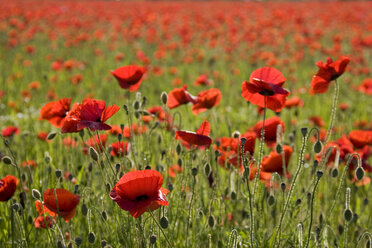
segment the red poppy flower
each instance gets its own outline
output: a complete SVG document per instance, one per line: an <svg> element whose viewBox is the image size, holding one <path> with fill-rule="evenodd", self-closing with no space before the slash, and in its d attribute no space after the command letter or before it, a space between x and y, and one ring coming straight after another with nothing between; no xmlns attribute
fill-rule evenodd
<svg viewBox="0 0 372 248"><path fill-rule="evenodd" d="M54 223L55 223L54 219L49 216L38 216L38 217L34 219L34 224L35 228L42 229L46 228L46 227L50 228L53 227Z"/></svg>
<svg viewBox="0 0 372 248"><path fill-rule="evenodd" d="M286 80L282 73L276 69L272 67L265 67L254 70L250 76L249 81L244 81L242 84L242 95L245 99L253 104L261 107L265 107L264 100L266 96L266 107L276 112L281 111L285 105L286 98L290 93L282 87Z"/></svg>
<svg viewBox="0 0 372 248"><path fill-rule="evenodd" d="M169 177L174 178L175 178L177 174L182 172L183 170L183 168L177 164L173 164L175 165L170 166L168 170L168 173Z"/></svg>
<svg viewBox="0 0 372 248"><path fill-rule="evenodd" d="M128 211L133 217L137 218L141 215L148 210L154 211L161 206L168 206L168 202L165 197L169 192L168 190L161 187L163 183L163 179L160 173L156 171L150 170L145 170L143 171L135 171L129 172L124 175L113 188L110 193L111 199L115 201L121 209Z"/></svg>
<svg viewBox="0 0 372 248"><path fill-rule="evenodd" d="M213 81L209 79L208 80L208 76L204 74L203 74L199 76L198 77L195 81L194 84L196 86L201 85L205 86L203 85L213 85Z"/></svg>
<svg viewBox="0 0 372 248"><path fill-rule="evenodd" d="M51 211L61 216L65 221L65 222L69 222L73 217L75 215L75 211L78 204L80 200L80 196L76 195L72 193L67 190L60 188L56 189L49 189L44 192L43 197L44 201L44 205Z"/></svg>
<svg viewBox="0 0 372 248"><path fill-rule="evenodd" d="M27 160L29 161L23 161L21 164L22 167L29 167L36 168L37 166L37 165L36 161L32 160Z"/></svg>
<svg viewBox="0 0 372 248"><path fill-rule="evenodd" d="M319 69L317 73L313 78L311 83L311 87L314 93L320 94L324 93L328 90L330 82L336 79L344 73L348 64L350 61L349 57L343 56L340 59L334 62L331 58L328 58L326 63L321 62L323 61L319 61L315 64L319 67Z"/></svg>
<svg viewBox="0 0 372 248"><path fill-rule="evenodd" d="M261 168L263 172L276 172L282 175L283 173L283 164L282 155L277 153L276 151L271 151L269 155L263 158L262 162L262 166ZM281 148L283 148L285 160L285 165L287 168L293 149L289 146L285 145Z"/></svg>
<svg viewBox="0 0 372 248"><path fill-rule="evenodd" d="M35 200L35 205L36 209L40 216L45 215L43 214L47 214L51 216L52 217L56 216L57 214L49 209L38 200L36 202Z"/></svg>
<svg viewBox="0 0 372 248"><path fill-rule="evenodd" d="M187 85L185 85L181 88L176 88L174 89L168 93L167 104L168 108L171 109L175 108L183 104L186 104L190 102L192 103L196 103L196 97L192 96L187 90Z"/></svg>
<svg viewBox="0 0 372 248"><path fill-rule="evenodd" d="M315 125L319 127L324 127L325 125L325 123L323 119L319 116L312 116L311 118L310 116L308 120Z"/></svg>
<svg viewBox="0 0 372 248"><path fill-rule="evenodd" d="M222 97L221 91L216 88L212 88L201 92L198 94L196 102L192 107L192 113L196 115L218 105Z"/></svg>
<svg viewBox="0 0 372 248"><path fill-rule="evenodd" d="M160 106L154 106L148 109L147 108L147 112L151 114L151 115L142 116L142 120L146 123L150 123L153 117L153 116L157 118L161 122L165 120L165 113L164 109Z"/></svg>
<svg viewBox="0 0 372 248"><path fill-rule="evenodd" d="M45 141L49 141L47 140L48 134L47 132L40 131L42 132L39 132L37 136L39 140Z"/></svg>
<svg viewBox="0 0 372 248"><path fill-rule="evenodd" d="M19 128L15 126L7 126L9 127L5 127L2 131L2 136L5 137L9 137L19 133Z"/></svg>
<svg viewBox="0 0 372 248"><path fill-rule="evenodd" d="M44 105L40 111L40 115L39 119L43 120L47 120L54 126L58 128L62 127L64 121L70 109L71 99L72 98L64 98L57 101L50 102Z"/></svg>
<svg viewBox="0 0 372 248"><path fill-rule="evenodd" d="M372 95L372 78L367 78L363 80L361 84L358 88L359 92L365 93L367 95Z"/></svg>
<svg viewBox="0 0 372 248"><path fill-rule="evenodd" d="M113 156L119 157L120 156L127 155L129 153L130 145L128 142L120 141L120 142L118 141L110 145L110 146L112 149L110 153ZM120 144L120 152L119 149L119 142Z"/></svg>
<svg viewBox="0 0 372 248"><path fill-rule="evenodd" d="M181 131L176 131L176 139L180 139L188 144L193 145L201 146L205 146L209 147L212 142L212 139L208 136L210 132L210 125L208 121L204 121L201 125L199 129L195 132L185 131L179 130Z"/></svg>
<svg viewBox="0 0 372 248"><path fill-rule="evenodd" d="M353 145L357 148L362 148L367 145L372 145L372 131L364 130L354 130L349 133L349 138Z"/></svg>
<svg viewBox="0 0 372 248"><path fill-rule="evenodd" d="M93 131L98 130L108 130L112 127L104 123L108 119L116 113L120 108L115 105L106 107L105 101L103 101L87 98L80 104L75 104L71 110L68 114L62 126L61 132L64 133L71 132L75 132L79 131L84 128L88 128Z"/></svg>
<svg viewBox="0 0 372 248"><path fill-rule="evenodd" d="M285 129L285 124L279 117L275 116L265 120L264 135L264 140L265 142L268 147L273 147L276 143L277 126L280 125L282 126L282 130L284 133ZM259 121L253 128L257 135L258 139L262 138L261 137L261 133L262 129L263 121Z"/></svg>
<svg viewBox="0 0 372 248"><path fill-rule="evenodd" d="M84 147L84 152L87 152L89 147L93 147L97 150L101 151L101 153L106 145L107 139L107 134L100 134L98 137L96 134L94 137L90 138L87 140L85 142L86 147ZM102 147L99 141L100 138L102 145ZM99 137L99 140L98 138Z"/></svg>
<svg viewBox="0 0 372 248"><path fill-rule="evenodd" d="M120 87L124 89L129 89L130 92L135 91L139 88L141 83L143 79L143 76L145 72L146 71L144 67L142 67L134 65L128 65L130 66L126 66L120 67L112 71L109 72L116 78L119 83Z"/></svg>
<svg viewBox="0 0 372 248"><path fill-rule="evenodd" d="M16 190L18 179L15 177L11 175L9 175L0 180L0 201L8 201L14 194Z"/></svg>
<svg viewBox="0 0 372 248"><path fill-rule="evenodd" d="M303 100L299 97L295 96L291 98L286 100L285 102L285 106L288 110L289 109L293 107L302 107L304 104Z"/></svg>

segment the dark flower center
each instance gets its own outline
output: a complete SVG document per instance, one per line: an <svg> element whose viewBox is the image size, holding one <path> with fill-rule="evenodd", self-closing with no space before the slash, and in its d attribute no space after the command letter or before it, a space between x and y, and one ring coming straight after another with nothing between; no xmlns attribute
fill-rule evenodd
<svg viewBox="0 0 372 248"><path fill-rule="evenodd" d="M139 201L137 202L141 201L149 199L150 198L146 195L141 195L137 197L136 196L136 201Z"/></svg>
<svg viewBox="0 0 372 248"><path fill-rule="evenodd" d="M274 91L266 89L263 90L258 93L265 96L272 96L276 93Z"/></svg>

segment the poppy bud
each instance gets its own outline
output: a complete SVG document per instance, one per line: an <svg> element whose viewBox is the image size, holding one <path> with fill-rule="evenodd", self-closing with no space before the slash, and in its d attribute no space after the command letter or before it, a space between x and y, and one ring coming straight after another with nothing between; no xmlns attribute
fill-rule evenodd
<svg viewBox="0 0 372 248"><path fill-rule="evenodd" d="M167 188L170 192L173 191L174 187L173 184L169 184L168 183Z"/></svg>
<svg viewBox="0 0 372 248"><path fill-rule="evenodd" d="M145 170L151 170L152 169L150 165L147 165L145 168Z"/></svg>
<svg viewBox="0 0 372 248"><path fill-rule="evenodd" d="M337 177L339 172L338 169L339 168L333 168L331 172L331 176L334 178L336 178Z"/></svg>
<svg viewBox="0 0 372 248"><path fill-rule="evenodd" d="M204 172L206 176L209 176L211 171L211 167L209 163L206 163L204 166Z"/></svg>
<svg viewBox="0 0 372 248"><path fill-rule="evenodd" d="M157 236L153 234L150 236L150 244L155 244L157 240Z"/></svg>
<svg viewBox="0 0 372 248"><path fill-rule="evenodd" d="M239 131L234 131L232 135L233 138L239 138L240 134L241 135Z"/></svg>
<svg viewBox="0 0 372 248"><path fill-rule="evenodd" d="M315 153L319 153L321 151L322 147L322 145L320 141L318 141L314 144L314 148L313 148Z"/></svg>
<svg viewBox="0 0 372 248"><path fill-rule="evenodd" d="M92 244L94 244L96 240L96 237L94 233L92 232L89 233L87 238L89 243Z"/></svg>
<svg viewBox="0 0 372 248"><path fill-rule="evenodd" d="M128 116L129 113L129 109L128 106L124 104L123 107L123 108Z"/></svg>
<svg viewBox="0 0 372 248"><path fill-rule="evenodd" d="M63 243L61 241L57 241L57 248L64 248L65 247Z"/></svg>
<svg viewBox="0 0 372 248"><path fill-rule="evenodd" d="M165 105L167 102L168 97L167 93L163 91L161 94L161 95L160 99L161 97L161 102Z"/></svg>
<svg viewBox="0 0 372 248"><path fill-rule="evenodd" d="M41 198L41 193L36 189L32 189L32 195L36 200L40 200Z"/></svg>
<svg viewBox="0 0 372 248"><path fill-rule="evenodd" d="M67 247L68 248L73 248L73 244L70 242Z"/></svg>
<svg viewBox="0 0 372 248"><path fill-rule="evenodd" d="M102 217L106 222L108 218L106 211L102 211L101 216L102 214Z"/></svg>
<svg viewBox="0 0 372 248"><path fill-rule="evenodd" d="M308 128L307 127L303 127L302 129L301 127L301 132L303 136L303 137L307 137L306 136L308 132Z"/></svg>
<svg viewBox="0 0 372 248"><path fill-rule="evenodd" d="M134 114L137 120L138 118L139 120L140 114L140 112L139 111L135 111Z"/></svg>
<svg viewBox="0 0 372 248"><path fill-rule="evenodd" d="M46 164L49 164L52 160L52 159L49 154L49 152L45 152L44 156L44 160Z"/></svg>
<svg viewBox="0 0 372 248"><path fill-rule="evenodd" d="M316 174L317 178L319 179L323 176L323 172L319 170L318 170Z"/></svg>
<svg viewBox="0 0 372 248"><path fill-rule="evenodd" d="M362 180L365 174L365 172L363 168L362 167L358 167L355 172L356 178L357 176L358 181Z"/></svg>
<svg viewBox="0 0 372 248"><path fill-rule="evenodd" d="M115 164L116 173L117 172L120 170L121 166L121 165L122 164L119 163Z"/></svg>
<svg viewBox="0 0 372 248"><path fill-rule="evenodd" d="M141 109L140 108L140 102L136 100L135 102L134 100L133 106L135 110Z"/></svg>
<svg viewBox="0 0 372 248"><path fill-rule="evenodd" d="M178 158L177 164L182 167L183 163L183 160L180 158Z"/></svg>
<svg viewBox="0 0 372 248"><path fill-rule="evenodd" d="M75 240L76 245L79 246L81 245L83 241L81 237L76 237Z"/></svg>
<svg viewBox="0 0 372 248"><path fill-rule="evenodd" d="M140 105L145 106L147 102L147 98L148 97L144 96L142 98L142 104Z"/></svg>
<svg viewBox="0 0 372 248"><path fill-rule="evenodd" d="M276 152L279 154L281 154L283 150L282 147L282 145L281 144L277 144L276 147Z"/></svg>
<svg viewBox="0 0 372 248"><path fill-rule="evenodd" d="M59 178L62 176L62 171L58 169L55 171L55 174L58 179Z"/></svg>
<svg viewBox="0 0 372 248"><path fill-rule="evenodd" d="M8 156L4 156L2 159L3 162L8 165L12 165L13 164L12 159Z"/></svg>
<svg viewBox="0 0 372 248"><path fill-rule="evenodd" d="M211 214L208 219L208 221L209 227L213 228L215 224L215 219Z"/></svg>
<svg viewBox="0 0 372 248"><path fill-rule="evenodd" d="M182 151L182 147L181 144L177 144L176 149L177 155L180 155Z"/></svg>
<svg viewBox="0 0 372 248"><path fill-rule="evenodd" d="M108 193L109 192L111 191L111 186L108 182L106 185L106 189Z"/></svg>
<svg viewBox="0 0 372 248"><path fill-rule="evenodd" d="M338 231L341 236L344 230L344 227L341 225L338 226Z"/></svg>
<svg viewBox="0 0 372 248"><path fill-rule="evenodd" d="M119 142L120 141L122 140L122 134L118 134L117 137Z"/></svg>
<svg viewBox="0 0 372 248"><path fill-rule="evenodd" d="M280 185L282 191L285 191L286 187L286 183L282 182Z"/></svg>
<svg viewBox="0 0 372 248"><path fill-rule="evenodd" d="M101 247L103 248L107 245L107 241L105 240L101 240Z"/></svg>
<svg viewBox="0 0 372 248"><path fill-rule="evenodd" d="M55 137L57 133L56 132L52 132L47 135L47 140L53 140Z"/></svg>
<svg viewBox="0 0 372 248"><path fill-rule="evenodd" d="M98 161L99 160L99 156L97 151L92 147L89 147L89 154L91 158L95 161Z"/></svg>
<svg viewBox="0 0 372 248"><path fill-rule="evenodd" d="M83 128L82 130L79 131L79 136L83 139L85 133Z"/></svg>
<svg viewBox="0 0 372 248"><path fill-rule="evenodd" d="M198 173L198 170L195 166L194 169L193 167L191 171L193 176L195 177Z"/></svg>
<svg viewBox="0 0 372 248"><path fill-rule="evenodd" d="M302 201L299 197L297 200L296 198L295 205L297 206L301 204L302 202Z"/></svg>
<svg viewBox="0 0 372 248"><path fill-rule="evenodd" d="M163 216L160 220L160 225L163 229L167 229L169 225L169 223L168 218L165 216Z"/></svg>
<svg viewBox="0 0 372 248"><path fill-rule="evenodd" d="M353 216L353 214L351 210L350 209L346 209L344 212L344 219L348 222L350 222L352 220Z"/></svg>
<svg viewBox="0 0 372 248"><path fill-rule="evenodd" d="M81 211L84 216L87 216L88 212L88 208L86 204L84 202L81 207Z"/></svg>
<svg viewBox="0 0 372 248"><path fill-rule="evenodd" d="M27 181L27 178L25 173L22 173L21 175L22 181Z"/></svg>
<svg viewBox="0 0 372 248"><path fill-rule="evenodd" d="M236 192L234 191L232 191L230 195L232 200L236 200L237 196Z"/></svg>
<svg viewBox="0 0 372 248"><path fill-rule="evenodd" d="M21 206L17 203L16 203L12 205L12 209L15 211L18 211L20 207Z"/></svg>
<svg viewBox="0 0 372 248"><path fill-rule="evenodd" d="M267 202L269 206L273 206L274 205L276 200L275 199L274 195L270 194L267 199Z"/></svg>

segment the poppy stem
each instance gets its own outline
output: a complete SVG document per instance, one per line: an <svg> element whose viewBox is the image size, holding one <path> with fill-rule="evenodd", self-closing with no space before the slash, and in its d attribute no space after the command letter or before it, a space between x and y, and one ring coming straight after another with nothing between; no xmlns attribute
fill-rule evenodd
<svg viewBox="0 0 372 248"><path fill-rule="evenodd" d="M311 231L313 219L313 212L314 200L314 196L316 192L317 188L318 185L321 177L317 177L317 179L312 193L310 207L310 224L309 224L307 240L305 246L305 248L307 248L309 246L310 240Z"/></svg>
<svg viewBox="0 0 372 248"><path fill-rule="evenodd" d="M96 130L96 134L98 138L99 142L99 144L104 153L108 163L108 165L111 169L113 174L114 177L115 175L116 174L114 169L113 168L113 167L109 158L106 150L103 145L99 135L98 130ZM111 182L114 184L112 185L115 185L115 181ZM120 150L120 145L119 147L119 152Z"/></svg>
<svg viewBox="0 0 372 248"><path fill-rule="evenodd" d="M164 231L157 220L156 219L153 214L151 210L149 208L148 211L150 214L152 218L159 228L163 235L169 247L173 247Z"/></svg>

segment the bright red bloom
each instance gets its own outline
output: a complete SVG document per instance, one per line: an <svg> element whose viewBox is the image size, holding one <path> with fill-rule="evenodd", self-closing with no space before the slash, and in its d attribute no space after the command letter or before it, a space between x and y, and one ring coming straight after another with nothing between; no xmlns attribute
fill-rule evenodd
<svg viewBox="0 0 372 248"><path fill-rule="evenodd" d="M269 147L273 147L276 143L277 126L280 125L282 126L282 130L284 133L285 129L285 124L279 117L275 116L265 120L264 135L264 140L267 146ZM262 129L263 121L259 121L254 127L254 131L256 132L258 139L261 139L261 133Z"/></svg>
<svg viewBox="0 0 372 248"><path fill-rule="evenodd" d="M280 174L281 175L283 175L283 164L282 155L277 153L276 151L271 151L269 155L263 158L262 162L262 166L261 168L263 172L276 172ZM287 168L289 161L290 157L293 151L293 149L289 146L285 145L281 148L283 148L285 160L285 165Z"/></svg>
<svg viewBox="0 0 372 248"><path fill-rule="evenodd" d="M110 145L110 146L112 149L110 153L113 156L119 157L120 156L127 155L129 152L130 147L130 143L122 141L118 141ZM120 144L120 152L119 149L119 142Z"/></svg>
<svg viewBox="0 0 372 248"><path fill-rule="evenodd" d="M72 219L75 214L76 208L80 200L80 196L76 195L72 193L67 190L60 188L56 189L49 189L44 192L43 197L44 201L44 205L51 211L61 216L65 221L65 222L69 222Z"/></svg>
<svg viewBox="0 0 372 248"><path fill-rule="evenodd" d="M19 133L19 128L15 126L7 126L9 127L5 127L2 131L2 136L5 137L9 137Z"/></svg>
<svg viewBox="0 0 372 248"><path fill-rule="evenodd" d="M177 174L182 172L183 170L183 168L177 164L173 164L175 165L170 166L168 170L168 173L169 177L174 178L175 178Z"/></svg>
<svg viewBox="0 0 372 248"><path fill-rule="evenodd" d="M134 65L128 65L130 66L126 66L120 67L112 71L109 72L116 78L119 83L120 87L124 89L129 89L130 92L135 91L139 88L141 83L143 79L143 76L145 72L146 71L144 67L142 67Z"/></svg>
<svg viewBox="0 0 372 248"><path fill-rule="evenodd" d="M88 152L87 151L89 147L93 147L97 150L101 151L101 153L106 145L107 139L108 134L100 134L99 136L95 135L94 137L90 138L87 140L85 142L86 147L85 147L84 151ZM100 138L102 145L102 147L99 141Z"/></svg>
<svg viewBox="0 0 372 248"><path fill-rule="evenodd" d="M87 98L80 104L75 104L71 110L68 114L62 126L61 132L63 133L80 131L84 128L88 128L93 131L98 130L108 130L112 127L104 123L108 119L116 113L120 108L115 105L106 107L106 105L104 101Z"/></svg>
<svg viewBox="0 0 372 248"><path fill-rule="evenodd" d="M323 61L319 61L315 64L319 67L319 69L317 73L313 78L311 83L311 87L314 93L320 94L324 93L328 90L330 82L336 79L344 73L348 64L350 61L349 57L343 56L340 59L334 62L331 58L328 58L326 63L321 62Z"/></svg>
<svg viewBox="0 0 372 248"><path fill-rule="evenodd" d="M196 115L207 110L212 108L213 107L218 105L222 97L221 91L216 88L212 88L201 92L198 94L196 102L192 107L192 113Z"/></svg>
<svg viewBox="0 0 372 248"><path fill-rule="evenodd" d="M286 98L290 93L282 87L286 80L282 73L276 69L272 67L265 67L254 70L250 76L249 81L244 81L242 84L242 95L245 99L253 104L261 107L265 107L264 100L266 96L266 107L276 112L281 111L285 105Z"/></svg>
<svg viewBox="0 0 372 248"><path fill-rule="evenodd" d="M36 209L40 216L44 216L42 215L47 214L51 216L52 217L56 216L57 214L49 209L38 200L36 202L35 200L35 205Z"/></svg>
<svg viewBox="0 0 372 248"><path fill-rule="evenodd" d="M39 132L37 136L39 140L47 141L48 141L47 138L48 137L48 133L46 132L40 131L42 132Z"/></svg>
<svg viewBox="0 0 372 248"><path fill-rule="evenodd" d="M44 105L40 111L40 115L39 119L43 120L47 120L54 126L59 128L62 127L64 121L70 109L71 99L72 98L64 98L57 101L50 102Z"/></svg>
<svg viewBox="0 0 372 248"><path fill-rule="evenodd" d="M151 115L142 116L142 120L146 123L150 123L153 118L153 117L157 117L158 120L162 122L163 121L165 120L165 113L164 109L160 106L154 106L148 109L147 108L147 112L151 114Z"/></svg>
<svg viewBox="0 0 372 248"><path fill-rule="evenodd" d="M299 97L295 96L291 98L286 100L285 102L285 106L288 110L289 109L293 107L302 107L304 104L303 100Z"/></svg>
<svg viewBox="0 0 372 248"><path fill-rule="evenodd" d="M148 210L152 211L155 210L161 206L168 206L168 202L165 197L169 192L167 189L161 188L163 182L163 178L159 172L152 170L146 170L140 171L136 171L128 172L123 176L113 188L110 193L110 197L124 210L128 211L133 217L137 218Z"/></svg>
<svg viewBox="0 0 372 248"><path fill-rule="evenodd" d="M364 130L354 130L349 133L349 138L353 145L357 148L362 148L367 145L372 145L372 131Z"/></svg>
<svg viewBox="0 0 372 248"><path fill-rule="evenodd" d="M168 94L167 105L169 109L172 109L177 107L183 104L186 104L190 102L192 103L196 103L196 97L191 95L187 90L187 85L185 85L181 88L176 88L169 92Z"/></svg>
<svg viewBox="0 0 372 248"><path fill-rule="evenodd" d="M11 175L9 175L0 180L0 201L8 201L14 194L16 190L18 179L15 177Z"/></svg>
<svg viewBox="0 0 372 248"><path fill-rule="evenodd" d="M55 223L54 219L49 216L43 217L45 216L38 216L38 217L34 219L34 224L35 228L42 229L47 228L45 227L52 228Z"/></svg>
<svg viewBox="0 0 372 248"><path fill-rule="evenodd" d="M176 134L176 139L180 139L190 145L205 146L209 147L212 142L212 139L208 136L210 132L210 125L208 121L204 121L201 125L199 129L195 132L185 131L180 130L175 132Z"/></svg>
<svg viewBox="0 0 372 248"><path fill-rule="evenodd" d="M323 119L319 116L310 116L308 120L315 125L319 127L324 127L325 125L325 123Z"/></svg>
<svg viewBox="0 0 372 248"><path fill-rule="evenodd" d="M372 78L367 78L363 80L361 84L358 88L359 92L362 92L366 94L367 95L372 95Z"/></svg>

